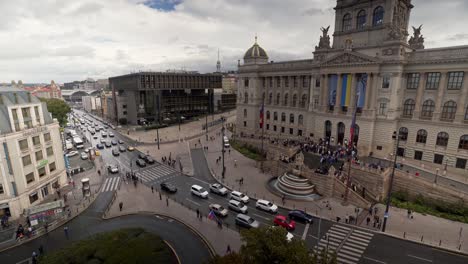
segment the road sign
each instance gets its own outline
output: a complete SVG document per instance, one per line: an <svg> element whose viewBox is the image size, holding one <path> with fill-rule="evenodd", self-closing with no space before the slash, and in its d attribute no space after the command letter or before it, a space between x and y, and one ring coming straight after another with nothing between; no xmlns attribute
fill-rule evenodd
<svg viewBox="0 0 468 264"><path fill-rule="evenodd" d="M387 211L384 215L384 218L388 218L389 216L388 212Z"/></svg>

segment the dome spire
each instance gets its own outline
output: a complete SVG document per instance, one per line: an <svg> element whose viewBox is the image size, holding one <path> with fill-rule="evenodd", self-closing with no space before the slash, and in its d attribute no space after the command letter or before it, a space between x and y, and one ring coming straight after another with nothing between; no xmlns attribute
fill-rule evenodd
<svg viewBox="0 0 468 264"><path fill-rule="evenodd" d="M257 40L258 36L257 38L257 33L255 33L255 44L257 44Z"/></svg>

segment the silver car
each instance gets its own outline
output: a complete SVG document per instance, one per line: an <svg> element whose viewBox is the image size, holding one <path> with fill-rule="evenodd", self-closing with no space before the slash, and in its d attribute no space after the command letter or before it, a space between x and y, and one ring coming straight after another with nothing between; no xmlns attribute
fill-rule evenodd
<svg viewBox="0 0 468 264"><path fill-rule="evenodd" d="M223 196L227 194L228 192L228 190L220 184L218 183L213 183L215 184L211 184L209 188L210 188L210 192L218 194Z"/></svg>
<svg viewBox="0 0 468 264"><path fill-rule="evenodd" d="M243 214L238 214L235 219L235 223L240 226L247 228L258 228L259 226L259 225L258 221L247 215Z"/></svg>

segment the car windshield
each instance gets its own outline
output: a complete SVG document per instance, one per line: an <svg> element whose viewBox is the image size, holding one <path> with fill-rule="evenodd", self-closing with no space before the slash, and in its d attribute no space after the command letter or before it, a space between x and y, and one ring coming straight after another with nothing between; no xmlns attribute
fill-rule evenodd
<svg viewBox="0 0 468 264"><path fill-rule="evenodd" d="M247 220L249 224L252 224L255 220L252 218L248 218L248 220Z"/></svg>
<svg viewBox="0 0 468 264"><path fill-rule="evenodd" d="M223 206L219 206L218 209L219 211L223 211L224 209L224 207Z"/></svg>
<svg viewBox="0 0 468 264"><path fill-rule="evenodd" d="M241 193L240 195L239 193L239 197L243 198L244 196L245 198L245 195Z"/></svg>
<svg viewBox="0 0 468 264"><path fill-rule="evenodd" d="M270 202L268 202L267 205L268 206L270 207L274 205Z"/></svg>
<svg viewBox="0 0 468 264"><path fill-rule="evenodd" d="M239 203L238 205L240 208L244 207L244 204L243 203Z"/></svg>

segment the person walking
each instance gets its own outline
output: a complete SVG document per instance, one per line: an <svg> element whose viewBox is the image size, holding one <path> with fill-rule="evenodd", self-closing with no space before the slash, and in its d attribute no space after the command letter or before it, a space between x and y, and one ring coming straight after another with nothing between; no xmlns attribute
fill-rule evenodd
<svg viewBox="0 0 468 264"><path fill-rule="evenodd" d="M123 206L123 202L121 202L120 201L119 206L120 211L122 211Z"/></svg>
<svg viewBox="0 0 468 264"><path fill-rule="evenodd" d="M32 255L32 259L31 259L33 264L36 264L37 262L37 255L35 251L33 251Z"/></svg>
<svg viewBox="0 0 468 264"><path fill-rule="evenodd" d="M154 193L154 187L152 185L151 188L152 193Z"/></svg>
<svg viewBox="0 0 468 264"><path fill-rule="evenodd" d="M69 231L68 226L65 226L64 229L64 233L68 241L69 237Z"/></svg>
<svg viewBox="0 0 468 264"><path fill-rule="evenodd" d="M234 167L237 167L237 161L238 160L234 159Z"/></svg>
<svg viewBox="0 0 468 264"><path fill-rule="evenodd" d="M200 214L200 212L198 208L197 209L196 211L197 215L197 220L199 218Z"/></svg>
<svg viewBox="0 0 468 264"><path fill-rule="evenodd" d="M226 254L230 254L231 253L231 249L229 243L227 246Z"/></svg>
<svg viewBox="0 0 468 264"><path fill-rule="evenodd" d="M368 216L366 220L366 223L368 227L369 225L369 224L371 220L372 219Z"/></svg>

